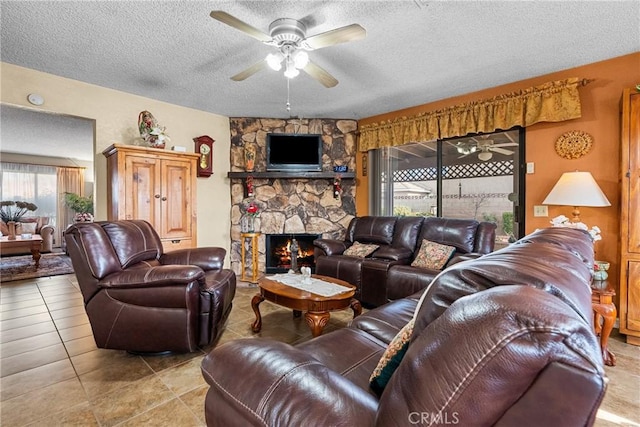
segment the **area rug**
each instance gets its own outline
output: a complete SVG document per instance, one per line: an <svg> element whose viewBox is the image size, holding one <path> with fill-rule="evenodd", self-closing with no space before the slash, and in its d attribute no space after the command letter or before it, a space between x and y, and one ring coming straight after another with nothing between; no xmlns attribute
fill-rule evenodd
<svg viewBox="0 0 640 427"><path fill-rule="evenodd" d="M4 257L0 258L0 281L5 282L66 274L70 274L74 272L70 258L66 255L62 253L49 253L42 254L38 268L36 271L34 262L31 255L13 256Z"/></svg>

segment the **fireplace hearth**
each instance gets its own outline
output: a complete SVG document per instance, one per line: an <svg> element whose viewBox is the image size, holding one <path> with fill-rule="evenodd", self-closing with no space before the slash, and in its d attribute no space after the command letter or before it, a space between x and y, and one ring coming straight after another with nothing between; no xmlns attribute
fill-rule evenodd
<svg viewBox="0 0 640 427"><path fill-rule="evenodd" d="M291 267L291 255L290 246L293 238L295 238L299 247L297 261L298 270L301 267L310 267L313 273L315 271L314 252L313 241L322 235L316 234L286 233L288 234L266 234L265 239L266 263L266 273L270 274L287 272Z"/></svg>

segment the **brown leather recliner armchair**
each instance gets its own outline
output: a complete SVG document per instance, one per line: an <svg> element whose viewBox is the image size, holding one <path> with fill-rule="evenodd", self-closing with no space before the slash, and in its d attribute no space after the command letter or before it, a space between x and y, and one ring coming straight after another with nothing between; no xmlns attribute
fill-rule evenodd
<svg viewBox="0 0 640 427"><path fill-rule="evenodd" d="M65 233L66 243L80 287L97 346L101 348L118 349L136 352L193 352L200 346L207 346L217 339L231 310L236 288L236 277L232 270L222 268L226 250L217 247L186 249L164 253L158 234L148 222L141 220L81 223L70 226Z"/></svg>

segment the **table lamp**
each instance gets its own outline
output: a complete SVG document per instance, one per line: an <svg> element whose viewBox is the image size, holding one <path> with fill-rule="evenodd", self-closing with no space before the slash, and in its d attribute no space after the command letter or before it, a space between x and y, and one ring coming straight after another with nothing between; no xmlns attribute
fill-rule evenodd
<svg viewBox="0 0 640 427"><path fill-rule="evenodd" d="M574 206L572 222L581 222L579 207L605 207L611 205L609 201L596 182L590 172L585 172L575 171L573 172L565 172L563 174L542 203L546 205L553 205Z"/></svg>

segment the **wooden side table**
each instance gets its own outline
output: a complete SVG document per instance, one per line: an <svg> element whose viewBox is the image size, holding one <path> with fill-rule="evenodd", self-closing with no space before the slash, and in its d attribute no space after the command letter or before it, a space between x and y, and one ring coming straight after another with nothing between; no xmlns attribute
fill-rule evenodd
<svg viewBox="0 0 640 427"><path fill-rule="evenodd" d="M258 239L261 233L257 232L251 232L249 233L241 233L241 267L242 271L241 280L256 284L258 280ZM245 243L246 239L250 239L251 253L251 281L246 276L246 256Z"/></svg>
<svg viewBox="0 0 640 427"><path fill-rule="evenodd" d="M600 344L604 363L609 366L615 366L616 362L616 358L614 354L608 350L608 340L616 319L617 314L617 310L613 302L613 296L615 296L615 290L609 284L607 280L601 281L593 281L591 286L592 290L592 308L594 312L594 326L596 334L600 336Z"/></svg>

